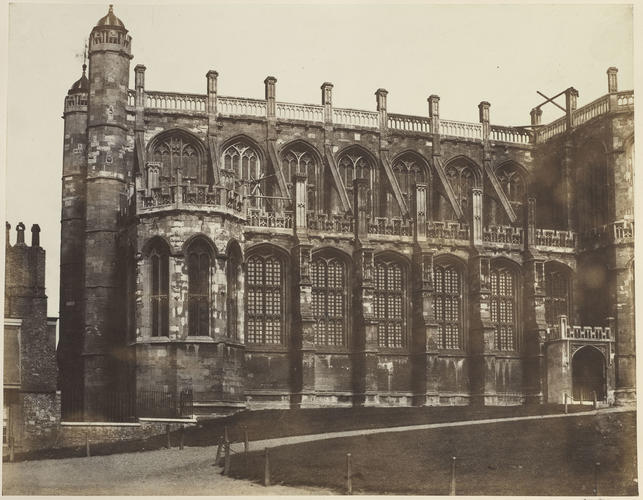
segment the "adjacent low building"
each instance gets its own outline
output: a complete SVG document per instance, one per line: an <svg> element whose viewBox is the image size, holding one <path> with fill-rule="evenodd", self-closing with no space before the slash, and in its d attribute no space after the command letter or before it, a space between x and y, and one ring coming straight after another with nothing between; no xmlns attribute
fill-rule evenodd
<svg viewBox="0 0 643 500"><path fill-rule="evenodd" d="M85 419L101 418L112 395L160 391L177 401L189 390L199 414L243 408L367 405L495 405L594 400L622 403L634 400L633 219L633 91L618 91L616 68L608 69L607 94L580 108L576 88L565 90L566 115L550 124L541 124L541 107L532 108L530 127L494 126L489 102L480 102L478 123L443 120L438 95L429 96L426 116L391 114L385 89L375 91L376 111L334 108L331 82L322 84L319 106L278 102L276 78L265 78L265 100L219 96L217 71L207 71L205 95L146 90L144 65L134 66L134 88L130 88L131 36L111 7L89 36L89 73L74 83L64 101L63 207L62 211L60 364L64 413L80 412Z"/></svg>

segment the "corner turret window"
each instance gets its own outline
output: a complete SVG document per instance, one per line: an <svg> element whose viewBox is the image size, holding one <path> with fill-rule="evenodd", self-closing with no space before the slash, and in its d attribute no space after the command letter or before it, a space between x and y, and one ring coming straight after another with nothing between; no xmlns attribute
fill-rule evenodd
<svg viewBox="0 0 643 500"><path fill-rule="evenodd" d="M159 245L152 249L149 256L150 266L150 288L151 336L155 337L168 336L169 306L169 257L167 251Z"/></svg>
<svg viewBox="0 0 643 500"><path fill-rule="evenodd" d="M512 270L504 266L494 265L491 270L491 295L490 300L491 304L491 323L493 326L495 334L495 349L501 351L515 351L517 347L517 298L516 300L517 289L516 276Z"/></svg>
<svg viewBox="0 0 643 500"><path fill-rule="evenodd" d="M346 346L347 323L348 319L346 293L346 265L336 257L324 258L319 256L314 258L311 267L312 289L312 308L315 321L313 325L315 344L323 346Z"/></svg>
<svg viewBox="0 0 643 500"><path fill-rule="evenodd" d="M433 303L435 319L438 325L438 337L436 342L439 349L463 349L463 292L462 275L456 267L457 266L450 264L434 264L434 294Z"/></svg>
<svg viewBox="0 0 643 500"><path fill-rule="evenodd" d="M210 312L210 278L211 252L209 247L203 240L196 240L189 248L187 254L188 276L188 330L190 336L209 336Z"/></svg>
<svg viewBox="0 0 643 500"><path fill-rule="evenodd" d="M406 267L394 260L377 259L375 263L374 312L374 316L377 322L377 338L378 346L390 348L406 348L407 324L407 280Z"/></svg>
<svg viewBox="0 0 643 500"><path fill-rule="evenodd" d="M285 287L282 261L275 255L256 255L249 258L247 262L247 343L252 344L264 344L281 345L285 344L284 326L285 322L284 311L284 303Z"/></svg>

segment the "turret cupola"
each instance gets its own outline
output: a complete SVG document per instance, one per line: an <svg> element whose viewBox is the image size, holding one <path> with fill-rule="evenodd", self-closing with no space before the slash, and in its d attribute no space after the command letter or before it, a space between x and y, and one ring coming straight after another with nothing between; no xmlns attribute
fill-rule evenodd
<svg viewBox="0 0 643 500"><path fill-rule="evenodd" d="M75 111L86 112L87 108L89 88L89 80L86 75L87 64L83 64L82 69L83 67L81 78L74 82L65 98L64 111L66 113Z"/></svg>
<svg viewBox="0 0 643 500"><path fill-rule="evenodd" d="M69 89L68 94L69 95L77 93L87 93L89 90L89 81L86 75L87 64L83 64L82 69L82 74L81 78L74 82L71 88Z"/></svg>
<svg viewBox="0 0 643 500"><path fill-rule="evenodd" d="M99 51L114 51L124 53L131 58L131 37L127 34L128 32L123 23L113 12L113 6L110 4L108 13L98 21L91 33L89 41L89 46L90 54Z"/></svg>

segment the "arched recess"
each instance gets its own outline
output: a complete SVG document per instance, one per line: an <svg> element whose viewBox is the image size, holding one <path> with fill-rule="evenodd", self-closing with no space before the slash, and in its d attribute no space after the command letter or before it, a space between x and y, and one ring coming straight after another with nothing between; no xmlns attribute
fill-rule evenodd
<svg viewBox="0 0 643 500"><path fill-rule="evenodd" d="M572 303L573 289L573 270L567 265L557 261L547 261L545 264L545 315L547 324L551 326L558 324L558 319L560 315L564 315L572 322L573 301Z"/></svg>
<svg viewBox="0 0 643 500"><path fill-rule="evenodd" d="M522 224L524 216L523 211L524 200L526 196L528 179L528 173L524 167L515 161L511 160L494 167L494 172L503 192L510 204L516 217L516 225ZM496 196L488 195L485 198L485 211L487 222L494 225L510 225L511 223L504 208Z"/></svg>
<svg viewBox="0 0 643 500"><path fill-rule="evenodd" d="M208 165L206 148L198 137L187 130L176 128L161 132L150 140L147 147L147 161L145 176L146 184L149 189L164 187L176 182L179 169L184 183L189 182L197 184L212 184L212 176Z"/></svg>
<svg viewBox="0 0 643 500"><path fill-rule="evenodd" d="M373 214L373 208L377 202L377 196L375 187L378 182L378 172L377 168L378 162L374 155L362 146L356 145L350 145L339 151L336 156L339 173L343 184L348 196L351 207L354 203L353 180L360 178L367 179L371 195L369 199L371 206L369 212ZM333 188L330 192L331 197L330 201L331 207L341 207L340 201L338 195ZM327 184L332 183L332 179L327 174Z"/></svg>
<svg viewBox="0 0 643 500"><path fill-rule="evenodd" d="M243 342L243 319L244 285L242 268L243 261L242 252L239 244L236 240L232 240L228 245L226 253L227 257L226 264L226 278L227 290L226 299L227 329L226 333L228 338L234 341L238 341Z"/></svg>
<svg viewBox="0 0 643 500"><path fill-rule="evenodd" d="M593 401L595 395L597 400L601 401L606 398L606 364L604 354L598 349L592 345L588 345L577 350L572 357L572 385L573 399L576 401Z"/></svg>
<svg viewBox="0 0 643 500"><path fill-rule="evenodd" d="M411 321L410 296L410 275L411 263L406 257L395 252L388 251L379 253L374 257L374 270L373 311L374 319L377 323L377 340L379 348L388 348L400 350L408 348L409 338L409 333L412 327Z"/></svg>
<svg viewBox="0 0 643 500"><path fill-rule="evenodd" d="M608 223L612 214L609 191L612 184L609 178L608 171L607 152L605 146L597 140L588 140L579 147L576 166L575 185L576 211L577 227L580 232L585 232Z"/></svg>
<svg viewBox="0 0 643 500"><path fill-rule="evenodd" d="M430 207L431 175L430 169L428 163L425 158L415 151L407 150L395 156L391 163L392 169L401 191L402 197L405 201L410 212L412 210L416 184L425 184L427 188L426 191L426 208ZM388 217L401 217L401 211L398 203L388 182L381 182L383 207L382 213Z"/></svg>
<svg viewBox="0 0 643 500"><path fill-rule="evenodd" d="M444 168L447 180L452 188L456 201L462 210L466 221L470 221L471 217L470 200L472 187L481 187L481 180L480 167L471 159L465 156L460 155L451 159L446 163ZM436 185L434 203L434 212L436 220L457 220L456 215L450 204L446 194Z"/></svg>
<svg viewBox="0 0 643 500"><path fill-rule="evenodd" d="M210 336L210 326L212 322L212 298L213 266L217 254L216 248L212 241L204 235L196 235L187 240L184 247L188 278L188 293L187 297L188 319L188 336Z"/></svg>
<svg viewBox="0 0 643 500"><path fill-rule="evenodd" d="M170 247L165 239L155 235L143 245L143 254L145 262L143 269L144 296L144 325L149 337L169 337L169 265Z"/></svg>
<svg viewBox="0 0 643 500"><path fill-rule="evenodd" d="M496 351L517 352L521 349L521 295L520 291L522 287L521 268L517 263L509 259L503 257L492 259L490 267L490 296L491 322L494 332L494 346Z"/></svg>
<svg viewBox="0 0 643 500"><path fill-rule="evenodd" d="M287 347L289 339L289 299L290 275L287 271L290 264L290 255L282 248L275 245L265 243L252 246L246 250L246 308L245 317L246 321L245 338L247 345L266 345Z"/></svg>
<svg viewBox="0 0 643 500"><path fill-rule="evenodd" d="M298 139L284 145L281 149L279 154L282 168L288 188L292 191L295 175L305 175L307 179L308 210L312 210L319 211L324 209L323 197L324 175L324 171L322 157L315 147L304 140Z"/></svg>
<svg viewBox="0 0 643 500"><path fill-rule="evenodd" d="M260 208L265 206L265 196L270 196L277 190L276 181L273 175L269 175L266 165L265 156L259 145L250 137L243 135L237 135L224 142L221 148L220 168L221 172L221 182L224 186L238 190L245 196L249 197L251 207Z"/></svg>
<svg viewBox="0 0 643 500"><path fill-rule="evenodd" d="M433 299L433 308L435 321L438 326L438 336L435 342L439 349L452 350L465 350L468 344L467 303L466 299L468 287L467 270L466 264L460 259L450 254L442 254L433 258L433 282L434 286Z"/></svg>
<svg viewBox="0 0 643 500"><path fill-rule="evenodd" d="M328 346L337 347L349 347L351 340L352 318L351 305L352 275L351 277L352 259L345 252L331 247L324 247L313 252L310 272L312 288L312 309L315 322L313 326L315 344L321 348Z"/></svg>

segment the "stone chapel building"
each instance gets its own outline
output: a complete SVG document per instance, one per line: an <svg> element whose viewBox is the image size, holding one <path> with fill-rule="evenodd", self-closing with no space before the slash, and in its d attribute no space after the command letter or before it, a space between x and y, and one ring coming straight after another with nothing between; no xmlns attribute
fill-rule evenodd
<svg viewBox="0 0 643 500"><path fill-rule="evenodd" d="M78 407L86 419L100 418L110 394L156 389L175 395L190 389L196 413L206 415L232 409L368 405L498 405L593 400L619 404L635 398L633 192L633 92L617 90L617 68L607 69L607 94L580 108L575 88L564 90L566 115L550 124L541 124L541 106L531 109L531 127L492 125L490 103L479 103L479 123L443 120L437 95L428 96L428 113L422 117L393 114L387 108L387 90L376 90L376 112L333 107L332 83L323 83L319 106L278 102L275 77L265 78L265 100L219 96L217 71L207 71L204 95L146 90L144 65L136 64L130 89L131 36L111 7L89 36L89 66L65 96L59 366L61 371L63 416Z"/></svg>

